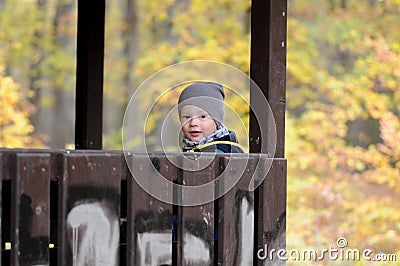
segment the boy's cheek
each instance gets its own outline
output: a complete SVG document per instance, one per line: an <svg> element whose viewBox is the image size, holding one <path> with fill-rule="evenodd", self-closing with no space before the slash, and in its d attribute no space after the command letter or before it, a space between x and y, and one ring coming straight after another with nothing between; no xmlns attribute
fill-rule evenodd
<svg viewBox="0 0 400 266"><path fill-rule="evenodd" d="M185 137L190 139L190 134L189 136L187 128L183 127L182 126L182 131Z"/></svg>

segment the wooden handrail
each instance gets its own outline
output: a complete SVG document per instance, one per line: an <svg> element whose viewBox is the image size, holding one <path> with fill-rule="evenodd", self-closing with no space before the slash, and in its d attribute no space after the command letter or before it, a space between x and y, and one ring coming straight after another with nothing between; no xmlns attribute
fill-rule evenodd
<svg viewBox="0 0 400 266"><path fill-rule="evenodd" d="M257 251L266 245L277 250L285 248L286 188L286 159L269 159L271 166L264 180L254 193L247 188L255 172L263 173L257 165L268 165L267 160L262 161L258 155L240 155L231 159L229 154L217 155L204 170L194 171L183 170L176 166L162 153L149 154L150 164L142 154L131 154L146 180L156 173L173 182L190 186L213 182L216 193L227 184L226 180L216 178L225 171L235 171L236 165L245 162L244 172L232 189L217 199L195 206L182 206L166 203L147 193L132 177L122 152L116 151L17 150L1 149L0 154L0 168L2 204L1 221L2 265L48 264L53 265L82 265L89 262L92 266L101 260L108 265L151 265L155 264L192 265L224 265L251 264L258 261ZM178 189L170 187L172 198L184 197ZM206 160L208 155L197 160ZM276 258L275 263L283 263Z"/></svg>

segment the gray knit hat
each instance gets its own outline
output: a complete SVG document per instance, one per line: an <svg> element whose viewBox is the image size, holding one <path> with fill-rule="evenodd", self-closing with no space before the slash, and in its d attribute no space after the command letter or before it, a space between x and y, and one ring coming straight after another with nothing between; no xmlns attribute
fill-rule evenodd
<svg viewBox="0 0 400 266"><path fill-rule="evenodd" d="M218 83L212 82L197 82L186 87L182 92L179 98L178 105L178 111L180 116L182 107L186 105L194 105L203 109L209 113L213 118L219 122L223 123L224 111L224 97L225 99L224 89L222 85Z"/></svg>

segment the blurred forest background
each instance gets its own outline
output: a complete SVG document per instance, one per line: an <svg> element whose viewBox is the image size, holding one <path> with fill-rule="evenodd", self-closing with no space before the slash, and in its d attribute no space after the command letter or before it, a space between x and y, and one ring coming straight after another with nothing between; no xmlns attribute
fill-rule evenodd
<svg viewBox="0 0 400 266"><path fill-rule="evenodd" d="M394 253L400 258L400 149L398 145L400 137L400 0L288 0L287 91L286 152L288 168L287 249L295 249L336 247L336 238L346 237L349 248L371 249L375 252ZM197 59L212 60L229 64L249 74L250 32L250 1L236 0L168 0L158 1L136 0L114 0L107 2L104 89L105 93L104 114L104 149L121 149L121 128L124 111L132 91L152 74L174 63ZM0 147L73 148L74 136L74 101L76 56L76 0L0 0ZM230 102L246 122L249 111L239 103ZM164 100L163 104L175 104L173 96ZM157 130L156 119L149 130ZM325 264L341 264L327 260Z"/></svg>

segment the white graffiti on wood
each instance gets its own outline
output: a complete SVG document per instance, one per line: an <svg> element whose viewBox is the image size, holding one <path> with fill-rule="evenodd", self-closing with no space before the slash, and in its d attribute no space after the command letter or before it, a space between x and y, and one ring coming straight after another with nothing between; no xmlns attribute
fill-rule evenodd
<svg viewBox="0 0 400 266"><path fill-rule="evenodd" d="M107 206L99 202L92 202L90 203L84 203L76 206L68 213L67 220L68 236L72 251L73 261L74 266L88 265L99 266L103 266L118 265L119 229L119 219L110 210Z"/></svg>
<svg viewBox="0 0 400 266"><path fill-rule="evenodd" d="M163 265L172 265L172 237L171 233L159 233L147 232L145 233L139 233L137 237L138 256L139 256L140 265L148 266ZM188 233L186 233L184 237L184 254L185 264L194 265L209 265L211 261L209 248L205 241L200 238Z"/></svg>
<svg viewBox="0 0 400 266"><path fill-rule="evenodd" d="M246 198L243 198L241 204L240 212L240 216L241 238L242 236L241 243L241 260L240 265L253 265L253 246L254 224L254 211L251 203L248 202Z"/></svg>
<svg viewBox="0 0 400 266"><path fill-rule="evenodd" d="M139 265L172 265L172 247L171 242L172 238L171 233L139 233L137 236L137 245L138 251L137 255L139 256L140 263Z"/></svg>
<svg viewBox="0 0 400 266"><path fill-rule="evenodd" d="M193 235L194 234L185 233L184 236L184 252L185 264L192 265L209 265L211 262L210 254L210 250L206 242L200 238Z"/></svg>

